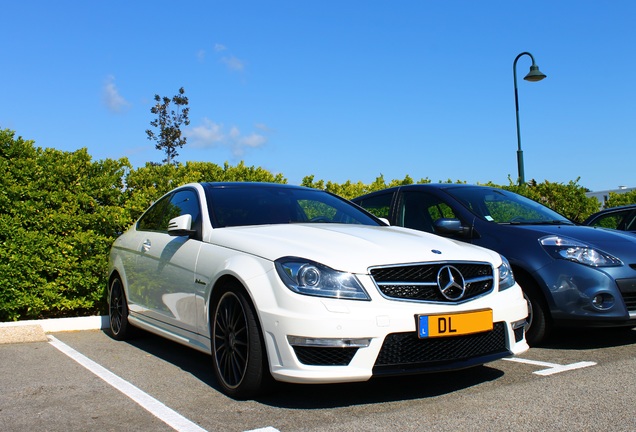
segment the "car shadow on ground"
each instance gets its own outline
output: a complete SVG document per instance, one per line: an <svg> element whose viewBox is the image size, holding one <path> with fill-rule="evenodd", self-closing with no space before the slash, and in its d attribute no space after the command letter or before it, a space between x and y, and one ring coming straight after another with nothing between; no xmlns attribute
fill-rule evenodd
<svg viewBox="0 0 636 432"><path fill-rule="evenodd" d="M218 389L216 380L213 374L211 356L204 353L169 340L137 328L134 328L133 336L124 342L130 345L149 354L174 365L184 371L189 373L204 383ZM108 331L104 332L109 335Z"/></svg>
<svg viewBox="0 0 636 432"><path fill-rule="evenodd" d="M292 409L320 409L382 403L402 400L430 398L451 393L498 379L504 375L503 371L485 365L456 371L405 376L375 378L365 382L334 384L300 384L276 383L272 391L255 399L256 402L273 407ZM134 338L130 339L127 343L151 355L170 363L208 385L215 391L221 392L213 373L211 356L146 332L139 330Z"/></svg>
<svg viewBox="0 0 636 432"><path fill-rule="evenodd" d="M451 393L501 378L505 374L500 370L486 366L478 366L464 370L407 376L375 378L365 382L338 384L315 384L307 385L279 383L275 392L257 399L260 403L279 408L308 410L378 404L389 402L431 398Z"/></svg>
<svg viewBox="0 0 636 432"><path fill-rule="evenodd" d="M547 349L572 350L586 350L631 345L636 345L636 329L627 327L620 327L618 328L566 328L555 330L548 340L539 347Z"/></svg>

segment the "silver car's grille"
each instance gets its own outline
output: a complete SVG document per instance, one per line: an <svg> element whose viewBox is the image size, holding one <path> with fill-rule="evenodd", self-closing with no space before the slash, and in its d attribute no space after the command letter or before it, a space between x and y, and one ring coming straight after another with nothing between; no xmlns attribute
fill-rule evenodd
<svg viewBox="0 0 636 432"><path fill-rule="evenodd" d="M492 331L454 337L429 338L419 339L416 332L398 333L390 334L386 337L373 369L374 375L384 375L412 373L439 370L452 370L483 363L510 355L510 352L506 346L506 332L504 323L499 322L494 324Z"/></svg>
<svg viewBox="0 0 636 432"><path fill-rule="evenodd" d="M347 366L351 361L358 349L357 347L315 347L293 346L294 351L298 359L302 364L318 366Z"/></svg>
<svg viewBox="0 0 636 432"><path fill-rule="evenodd" d="M494 288L494 274L493 267L489 264L482 263L450 262L440 262L438 263L431 263L371 268L370 273L381 293L387 298L403 300L453 303L462 302L486 294ZM438 276L441 270L449 265L460 272L465 284L465 292L460 298L450 299L443 295L438 283Z"/></svg>

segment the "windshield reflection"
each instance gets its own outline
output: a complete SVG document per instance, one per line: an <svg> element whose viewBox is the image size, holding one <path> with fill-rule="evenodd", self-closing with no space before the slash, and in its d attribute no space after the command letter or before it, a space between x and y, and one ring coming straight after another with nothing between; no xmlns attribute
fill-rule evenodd
<svg viewBox="0 0 636 432"><path fill-rule="evenodd" d="M481 187L458 187L447 189L447 192L477 216L487 221L503 224L516 224L520 225L531 224L543 224L556 225L561 224L574 225L568 219L556 212L530 199L514 193L499 189L485 189Z"/></svg>

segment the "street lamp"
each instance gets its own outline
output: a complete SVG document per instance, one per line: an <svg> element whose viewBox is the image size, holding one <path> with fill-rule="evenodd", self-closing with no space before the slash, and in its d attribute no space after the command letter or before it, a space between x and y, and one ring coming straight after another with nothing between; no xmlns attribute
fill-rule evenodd
<svg viewBox="0 0 636 432"><path fill-rule="evenodd" d="M534 58L530 52L521 52L515 59L513 63L514 90L516 113L516 124L518 148L517 153L518 175L518 184L521 185L525 183L525 177L523 159L523 152L521 148L521 141L519 117L519 109L516 70L516 64L520 57L527 55L531 58L532 62L529 73L523 78L526 80L532 82L540 81L547 76L541 72L535 62Z"/></svg>

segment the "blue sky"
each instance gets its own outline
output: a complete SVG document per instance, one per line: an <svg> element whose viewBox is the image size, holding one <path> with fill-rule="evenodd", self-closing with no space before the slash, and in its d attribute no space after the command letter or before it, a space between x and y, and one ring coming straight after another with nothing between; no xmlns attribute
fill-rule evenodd
<svg viewBox="0 0 636 432"><path fill-rule="evenodd" d="M3 22L0 28L0 87L0 129L10 129L40 147L71 151L86 147L94 160L127 157L135 168L165 157L144 134L154 117L150 112L155 94L171 97L183 86L189 99L191 125L185 129L188 142L176 160L255 165L283 175L294 185L307 176L340 183L348 180L369 183L382 174L387 181L405 177L507 184L508 177L517 178L513 61L520 52L530 51L547 79L533 84L523 80L532 61L525 55L517 63L521 133L526 179L565 183L578 179L581 185L595 191L635 185L636 55L636 2L629 0L605 1L382 1L331 0L259 1L43 1L22 0L3 3Z"/></svg>

